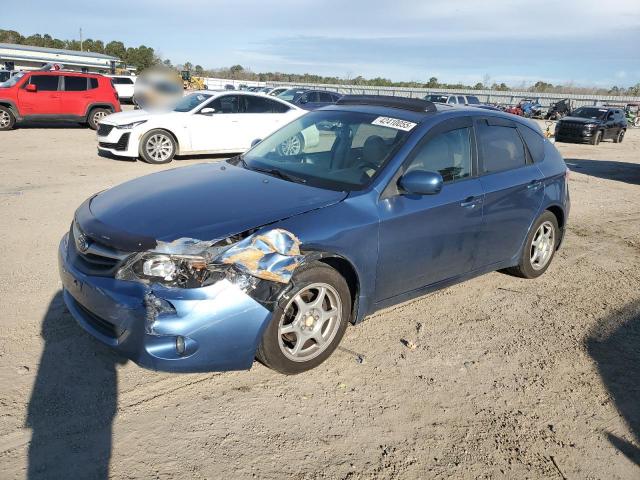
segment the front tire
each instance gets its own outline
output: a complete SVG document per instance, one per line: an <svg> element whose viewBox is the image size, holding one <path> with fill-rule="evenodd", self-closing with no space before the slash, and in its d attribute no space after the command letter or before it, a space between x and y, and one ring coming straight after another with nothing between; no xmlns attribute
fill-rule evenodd
<svg viewBox="0 0 640 480"><path fill-rule="evenodd" d="M16 119L13 113L9 108L0 106L0 131L10 130L14 127Z"/></svg>
<svg viewBox="0 0 640 480"><path fill-rule="evenodd" d="M171 134L165 130L155 129L144 135L140 144L140 154L145 162L153 164L165 164L172 161L177 151L177 143Z"/></svg>
<svg viewBox="0 0 640 480"><path fill-rule="evenodd" d="M526 239L522 254L518 265L507 269L506 272L513 275L529 279L537 278L545 272L551 263L560 239L560 232L556 216L549 211L545 211L536 221L530 231Z"/></svg>
<svg viewBox="0 0 640 480"><path fill-rule="evenodd" d="M96 108L91 110L88 117L87 122L89 127L94 130L98 130L98 125L101 120L112 113L110 110L103 108Z"/></svg>
<svg viewBox="0 0 640 480"><path fill-rule="evenodd" d="M599 145L600 142L602 138L602 131L597 131L591 140L591 144L595 146Z"/></svg>
<svg viewBox="0 0 640 480"><path fill-rule="evenodd" d="M334 269L320 262L314 262L295 273L292 280L294 287L286 296L283 308L280 304L275 309L271 320L264 333L256 354L257 359L270 368L287 375L296 374L315 368L327 359L337 347L341 340L349 322L351 311L351 295L345 279Z"/></svg>
<svg viewBox="0 0 640 480"><path fill-rule="evenodd" d="M277 148L278 154L281 156L294 156L298 155L303 152L305 146L304 137L299 132L297 135L293 136L279 144Z"/></svg>

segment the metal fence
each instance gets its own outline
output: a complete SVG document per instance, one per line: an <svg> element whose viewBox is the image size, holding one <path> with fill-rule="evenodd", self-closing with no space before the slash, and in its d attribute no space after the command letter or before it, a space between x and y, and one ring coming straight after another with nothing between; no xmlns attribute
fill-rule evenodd
<svg viewBox="0 0 640 480"><path fill-rule="evenodd" d="M474 95L478 97L481 102L508 105L517 104L521 99L528 98L537 99L545 107L562 99L569 98L575 107L586 105L596 106L605 104L622 106L631 102L640 102L640 97L626 96L615 96L588 94L589 95L573 94L528 92L524 91L507 91L460 89L416 88L400 87L384 87L353 85L311 84L280 82L267 82L268 86L278 86L294 88L310 88L334 91L345 94L387 95L418 98L422 98L428 94L451 94Z"/></svg>

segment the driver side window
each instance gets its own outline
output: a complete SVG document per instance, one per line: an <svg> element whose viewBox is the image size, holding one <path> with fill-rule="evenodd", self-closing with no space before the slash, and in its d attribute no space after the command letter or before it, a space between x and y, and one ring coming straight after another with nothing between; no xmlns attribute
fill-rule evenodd
<svg viewBox="0 0 640 480"><path fill-rule="evenodd" d="M227 114L232 113L240 113L240 102L241 98L237 95L225 95L217 98L208 104L205 108L214 108L216 113L223 113Z"/></svg>
<svg viewBox="0 0 640 480"><path fill-rule="evenodd" d="M445 183L450 183L471 176L472 168L471 139L471 132L469 127L465 127L440 133L418 148L417 152L407 167L406 172L417 170L440 173Z"/></svg>

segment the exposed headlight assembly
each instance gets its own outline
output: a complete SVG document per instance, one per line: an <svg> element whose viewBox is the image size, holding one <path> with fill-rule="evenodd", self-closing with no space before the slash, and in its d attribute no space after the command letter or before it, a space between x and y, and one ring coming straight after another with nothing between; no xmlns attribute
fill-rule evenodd
<svg viewBox="0 0 640 480"><path fill-rule="evenodd" d="M136 253L130 256L116 274L116 279L153 283L182 288L195 288L209 285L225 278L252 284L258 279L287 284L304 257L301 253L299 239L290 232L280 229L274 229L261 233L256 233L240 239L230 238L220 241L202 241L194 239L184 238L169 243L159 242L157 248L152 251Z"/></svg>
<svg viewBox="0 0 640 480"><path fill-rule="evenodd" d="M138 121L123 125L117 125L116 128L118 129L122 129L127 130L132 129L137 126L138 126L147 122L147 120L141 120L139 121Z"/></svg>

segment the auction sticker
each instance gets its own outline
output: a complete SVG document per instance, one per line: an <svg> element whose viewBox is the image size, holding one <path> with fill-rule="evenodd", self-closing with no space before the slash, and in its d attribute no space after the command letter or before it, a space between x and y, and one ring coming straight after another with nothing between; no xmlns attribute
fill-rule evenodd
<svg viewBox="0 0 640 480"><path fill-rule="evenodd" d="M377 125L385 127L393 128L398 130L409 131L413 129L417 124L412 122L407 121L390 117L379 116L372 123L373 125Z"/></svg>

